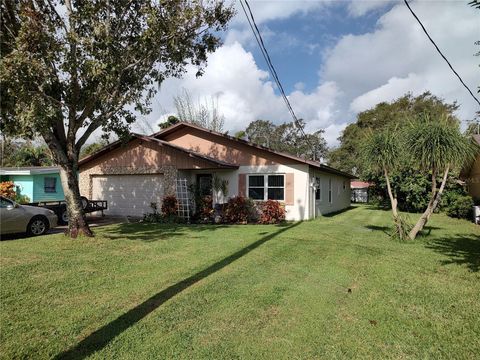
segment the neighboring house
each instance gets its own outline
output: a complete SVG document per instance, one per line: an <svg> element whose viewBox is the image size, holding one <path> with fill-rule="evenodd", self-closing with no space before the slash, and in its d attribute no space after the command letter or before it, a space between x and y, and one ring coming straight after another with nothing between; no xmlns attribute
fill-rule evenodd
<svg viewBox="0 0 480 360"><path fill-rule="evenodd" d="M460 176L462 180L465 180L469 193L472 197L477 205L480 205L480 153L474 161L462 170ZM473 135L474 140L480 145L480 135Z"/></svg>
<svg viewBox="0 0 480 360"><path fill-rule="evenodd" d="M165 195L175 194L177 180L186 179L189 184L197 184L204 194L212 194L215 203L226 202L222 194L213 194L212 188L212 175L228 180L228 197L239 195L249 197L256 201L272 199L282 202L286 209L286 218L290 220L301 220L341 210L350 206L350 183L351 175L319 163L287 154L276 152L243 140L215 132L188 123L179 123L150 136L134 134L126 144L118 141L81 160L79 180L81 195L91 198L108 200L108 214L138 216L151 211L150 204L155 201L159 205Z"/></svg>
<svg viewBox="0 0 480 360"><path fill-rule="evenodd" d="M6 167L0 168L0 177L1 181L11 181L15 184L17 193L19 192L22 196L27 196L30 202L49 201L57 201L64 200L64 195L59 173L59 167L53 166L49 167L26 167L16 168Z"/></svg>
<svg viewBox="0 0 480 360"><path fill-rule="evenodd" d="M351 201L355 203L367 203L369 199L368 198L368 188L370 187L370 183L357 180L351 180L350 187L351 185Z"/></svg>

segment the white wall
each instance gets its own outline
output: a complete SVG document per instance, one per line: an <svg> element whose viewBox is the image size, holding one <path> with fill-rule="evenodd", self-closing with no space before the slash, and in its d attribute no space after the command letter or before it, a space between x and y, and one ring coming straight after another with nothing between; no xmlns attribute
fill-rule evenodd
<svg viewBox="0 0 480 360"><path fill-rule="evenodd" d="M316 217L341 210L347 208L351 205L351 198L350 179L341 176L328 173L317 170L312 170L310 174L312 184L315 180L315 176L320 178L321 197L320 201L315 199L315 190L311 187L310 200L310 206ZM329 203L329 182L330 178L332 185L332 201ZM345 189L342 188L345 183Z"/></svg>
<svg viewBox="0 0 480 360"><path fill-rule="evenodd" d="M294 205L286 205L286 220L303 220L309 218L308 194L309 182L308 165L304 164L296 165L276 165L254 166L241 166L235 170L201 170L179 171L178 178L187 178L188 182L192 183L196 181L196 174L208 173L209 174L215 174L221 178L228 180L228 198L238 195L238 174L279 174L294 173ZM228 199L222 199L221 194L214 194L214 202L222 202Z"/></svg>
<svg viewBox="0 0 480 360"><path fill-rule="evenodd" d="M297 165L276 165L254 166L240 166L238 170L199 170L179 171L178 177L186 178L190 184L196 182L196 174L215 174L221 178L228 180L228 198L238 195L238 174L279 174L294 173L294 205L286 205L286 220L306 220L326 214L344 209L349 207L351 198L350 191L350 179L340 176L311 169L305 164L299 164ZM315 191L312 185L316 176L321 178L322 196L321 200L315 200ZM332 202L328 202L328 179L332 178ZM221 194L214 194L214 202L226 202L228 199L223 199ZM343 189L344 182L346 188Z"/></svg>

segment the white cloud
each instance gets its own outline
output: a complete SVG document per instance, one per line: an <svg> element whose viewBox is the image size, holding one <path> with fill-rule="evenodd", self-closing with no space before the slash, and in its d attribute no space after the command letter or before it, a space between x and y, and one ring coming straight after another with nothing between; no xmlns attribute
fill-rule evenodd
<svg viewBox="0 0 480 360"><path fill-rule="evenodd" d="M372 107L379 102L392 100L410 92L415 95L428 90L450 102L457 100L461 106L458 116L463 119L471 118L478 107L439 56L405 6L399 3L380 17L373 32L356 35L346 35L340 38L332 48L324 52L319 62L323 61L317 87L309 92L300 80L288 96L298 116L307 121L307 130L325 129L325 137L330 146L338 144L336 139L348 123L354 121L356 113ZM174 113L173 96L178 95L184 87L196 99L208 99L212 96L217 98L220 110L226 116L225 129L232 131L243 129L254 119L267 119L279 123L292 120L268 73L260 69L246 47L255 44L249 28L238 18L245 15L239 12L232 27L227 34L225 44L209 57L204 76L195 78L196 69L190 67L183 79L170 79L165 81L157 97L154 112L148 121L155 127L161 114ZM467 83L475 90L480 81L478 59L472 55L478 50L474 43L477 39L480 28L476 13L467 5L456 2L415 2L411 4L435 40ZM251 4L258 20L267 36L273 35L268 28L268 21L289 17L295 14L306 14L313 9L318 10L324 3L311 2L301 3L288 1L284 2L255 2ZM378 2L349 4L357 9L350 9L351 16L358 16L380 8L386 4Z"/></svg>
<svg viewBox="0 0 480 360"><path fill-rule="evenodd" d="M326 54L324 66L320 74L323 80L335 81L351 102L347 107L354 112L365 110L380 102L393 100L409 91L416 95L427 90L449 102L457 100L462 105L458 114L462 119L470 119L479 107L462 86L429 41L404 4L398 4L380 18L374 32L358 35L346 35ZM480 82L478 67L478 58L472 57L475 50L474 43L480 31L480 24L476 13L468 5L455 2L421 2L415 1L411 5L443 52L473 90Z"/></svg>
<svg viewBox="0 0 480 360"><path fill-rule="evenodd" d="M225 129L232 131L243 129L252 121L259 119L271 120L276 124L292 120L283 99L275 91L275 86L270 80L268 73L258 68L251 53L246 51L238 42L232 44L223 46L208 57L208 65L203 76L199 78L195 77L196 68L190 67L183 79L169 79L163 83L157 98L159 102L157 108L162 108L164 113L170 113L175 111L173 97L181 93L183 88L187 89L194 100L205 101L215 96L219 109L225 116ZM297 116L308 121L308 130L316 130L329 125L335 112L335 102L340 93L334 82L328 82L318 86L313 92L307 93L299 88L289 95L290 101L296 112ZM150 120L151 124L159 122L159 109L156 110Z"/></svg>

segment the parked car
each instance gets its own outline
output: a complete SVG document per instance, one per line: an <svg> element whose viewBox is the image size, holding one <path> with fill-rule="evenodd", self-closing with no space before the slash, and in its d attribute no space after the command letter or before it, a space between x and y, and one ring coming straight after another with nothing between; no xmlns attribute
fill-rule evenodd
<svg viewBox="0 0 480 360"><path fill-rule="evenodd" d="M57 226L57 216L54 211L41 207L37 207L17 204L13 201L3 197L0 197L0 234L22 233L26 233L30 235L40 235L45 234L48 230Z"/></svg>

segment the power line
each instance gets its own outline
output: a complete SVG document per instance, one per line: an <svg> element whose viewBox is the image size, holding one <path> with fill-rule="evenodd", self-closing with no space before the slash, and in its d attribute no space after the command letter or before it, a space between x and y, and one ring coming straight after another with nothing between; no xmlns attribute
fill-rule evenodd
<svg viewBox="0 0 480 360"><path fill-rule="evenodd" d="M308 138L288 99L279 78L268 52L265 46L263 39L256 23L251 9L249 4L247 0L240 0L240 3L245 14L248 22L256 40L260 48L262 54L266 62L271 74L275 81L280 92L293 119L295 124L301 131L308 142L309 142ZM242 1L244 1L247 8L246 9ZM246 12L248 7L248 13Z"/></svg>
<svg viewBox="0 0 480 360"><path fill-rule="evenodd" d="M451 64L441 51L435 42L431 37L422 23L415 13L409 5L407 1L408 0L404 0L404 2L407 7L410 11L411 13L420 25L426 35L432 44L433 44L437 51L442 57L446 62L450 68L457 77L461 83L467 90L476 102L480 105L480 101L478 99L473 93L460 76L455 70Z"/></svg>

